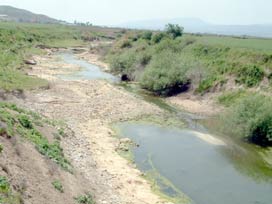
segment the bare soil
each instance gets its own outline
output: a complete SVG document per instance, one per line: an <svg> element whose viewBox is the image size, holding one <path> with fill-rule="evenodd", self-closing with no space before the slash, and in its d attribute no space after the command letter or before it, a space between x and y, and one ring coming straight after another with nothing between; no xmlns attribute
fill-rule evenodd
<svg viewBox="0 0 272 204"><path fill-rule="evenodd" d="M176 96L170 97L166 99L167 102L176 106L186 111L196 114L206 116L211 116L217 114L222 111L222 107L215 103L216 94L211 95L207 94L206 93L205 97L202 96L192 94L194 93L189 92L187 93L183 93Z"/></svg>
<svg viewBox="0 0 272 204"><path fill-rule="evenodd" d="M0 155L0 175L9 179L9 182L20 197L24 204L50 204L54 203L59 204L75 204L74 197L85 194L85 192L92 191L92 187L80 173L79 171L75 170L72 174L63 170L55 163L51 160L40 154L32 144L28 142L20 136L15 136L9 139L0 136L0 142L4 147L3 151ZM54 132L53 129L45 125L44 127L40 127L45 136L52 137ZM56 190L52 184L57 179L62 185L65 192L62 193Z"/></svg>

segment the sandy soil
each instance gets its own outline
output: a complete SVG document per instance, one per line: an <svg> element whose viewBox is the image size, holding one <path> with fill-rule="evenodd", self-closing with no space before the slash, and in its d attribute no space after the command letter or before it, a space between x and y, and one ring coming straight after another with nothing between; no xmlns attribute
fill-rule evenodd
<svg viewBox="0 0 272 204"><path fill-rule="evenodd" d="M63 81L56 78L54 74L60 74L66 72L72 72L78 70L78 67L74 67L60 62L53 56L35 57L39 64L32 67L30 74L49 80L50 84L50 89L42 91L33 91L26 93L26 100L18 99L17 103L40 113L50 118L65 121L70 129L74 132L74 135L63 140L62 145L66 154L73 164L84 176L94 188L89 190L93 193L98 204L148 204L165 203L157 195L153 194L149 183L141 177L141 172L125 159L120 156L116 151L120 140L116 138L110 127L112 123L135 118L144 114L160 114L163 112L155 106L139 99L122 89L103 81Z"/></svg>
<svg viewBox="0 0 272 204"><path fill-rule="evenodd" d="M215 103L214 96L210 97L208 94L204 97L194 95L191 93L186 93L182 94L179 94L179 95L167 98L166 101L170 103L171 104L175 105L180 108L189 112L205 116L211 116L216 114L222 111L222 107L220 107L216 104Z"/></svg>

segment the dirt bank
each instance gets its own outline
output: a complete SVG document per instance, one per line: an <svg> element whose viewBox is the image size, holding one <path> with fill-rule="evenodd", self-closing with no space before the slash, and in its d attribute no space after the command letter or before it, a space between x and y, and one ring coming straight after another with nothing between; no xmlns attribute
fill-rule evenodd
<svg viewBox="0 0 272 204"><path fill-rule="evenodd" d="M119 88L104 81L64 81L57 79L55 75L78 70L79 68L59 62L54 56L35 57L39 64L32 67L30 74L49 80L50 84L50 89L42 91L37 91L26 92L26 100L16 99L16 102L45 116L54 119L65 121L70 129L74 132L73 136L69 136L62 141L62 145L67 156L71 161L75 168L79 170L93 187L92 191L98 204L104 204L108 203L115 204L150 204L163 203L159 197L151 192L151 188L147 181L141 177L141 172L121 156L115 151L119 143L118 139L114 137L110 125L115 122L134 118L144 114L159 114L163 112L156 107L135 97L129 93Z"/></svg>
<svg viewBox="0 0 272 204"><path fill-rule="evenodd" d="M206 116L211 116L216 114L222 111L222 107L221 107L215 103L215 93L213 96L209 96L207 93L205 97L195 95L192 93L184 93L176 96L170 97L166 99L167 102L176 106L186 111L196 114Z"/></svg>

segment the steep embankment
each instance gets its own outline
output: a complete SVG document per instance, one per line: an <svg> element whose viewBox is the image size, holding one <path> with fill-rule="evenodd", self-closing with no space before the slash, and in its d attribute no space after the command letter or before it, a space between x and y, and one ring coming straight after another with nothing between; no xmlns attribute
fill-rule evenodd
<svg viewBox="0 0 272 204"><path fill-rule="evenodd" d="M63 203L74 204L76 198L87 197L92 200L89 194L92 190L92 186L76 168L72 165L61 147L66 143L72 140L73 136L73 132L68 128L57 122L41 116L35 113L19 107L11 103L0 102L0 144L1 148L0 155L0 203L6 204L37 203Z"/></svg>

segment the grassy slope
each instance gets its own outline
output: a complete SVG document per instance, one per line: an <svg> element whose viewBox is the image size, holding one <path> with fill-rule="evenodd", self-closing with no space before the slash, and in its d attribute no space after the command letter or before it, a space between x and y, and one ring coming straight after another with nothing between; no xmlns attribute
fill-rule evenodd
<svg viewBox="0 0 272 204"><path fill-rule="evenodd" d="M34 53L41 53L40 49L36 48L37 45L44 45L50 47L67 47L84 45L86 42L95 38L103 38L112 37L119 30L109 29L102 29L98 27L84 27L74 26L54 25L28 24L8 23L0 22L0 89L8 90L21 89L30 89L47 85L46 81L32 77L27 76L24 71L26 67L22 60L29 58Z"/></svg>

